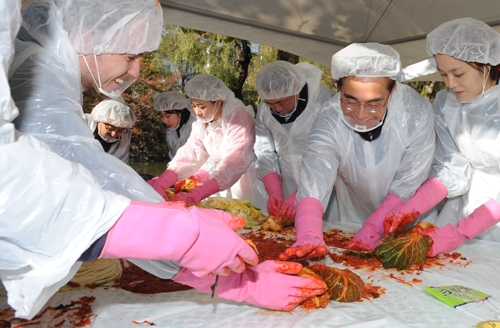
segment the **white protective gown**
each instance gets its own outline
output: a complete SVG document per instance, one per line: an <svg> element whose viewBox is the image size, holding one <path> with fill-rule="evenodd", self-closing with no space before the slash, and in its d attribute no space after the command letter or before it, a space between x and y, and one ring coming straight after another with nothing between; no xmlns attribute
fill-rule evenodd
<svg viewBox="0 0 500 328"><path fill-rule="evenodd" d="M16 0L0 1L0 38L4 41L0 45L0 173L0 278L8 293L8 302L16 311L16 317L31 319L58 289L73 277L81 263L76 261L88 247L111 228L130 202L130 198L153 202L162 201L161 197L128 166L114 157L103 152L102 148L92 135L83 118L80 73L77 55L69 43L56 8L47 3L39 3L24 13L26 20L23 24L35 38L30 42L15 41L16 52L10 68L14 47L14 38L20 25L20 2ZM10 122L20 114L15 123L23 132L17 141L14 125ZM42 21L46 24L41 27L31 29L29 24ZM10 75L11 92L7 81L7 71ZM162 266L164 274L168 263Z"/></svg>
<svg viewBox="0 0 500 328"><path fill-rule="evenodd" d="M191 114L187 122L181 127L179 132L180 136L179 137L176 130L172 130L167 128L166 136L166 140L168 144L169 150L168 154L170 159L174 158L179 148L183 146L186 142L190 135L192 130L192 125L196 120L196 115Z"/></svg>
<svg viewBox="0 0 500 328"><path fill-rule="evenodd" d="M130 129L126 128L124 132L120 137L120 138L117 142L113 143L107 153L117 158L125 163L129 163L129 152L131 143L132 133ZM92 119L90 114L84 114L87 124L93 134L97 126L97 122Z"/></svg>
<svg viewBox="0 0 500 328"><path fill-rule="evenodd" d="M434 150L434 132L433 115L430 103L408 86L397 83L388 106L388 113L380 137L370 142L364 140L341 120L342 112L338 93L326 103L317 118L310 135L308 147L303 157L300 182L297 200L306 197L313 197L321 201L325 209L335 184L340 216L340 220L362 224L374 212L390 192L406 201L428 177Z"/></svg>
<svg viewBox="0 0 500 328"><path fill-rule="evenodd" d="M217 181L221 190L226 192L220 194L223 196L236 199L248 200L257 207L265 211L267 202L267 195L262 181L258 179L255 166L256 158L253 148L255 140L255 121L249 111L239 99L235 98L233 93L222 105L222 119L206 124L196 120L193 124L191 134L185 145L178 150L176 155L167 167L175 172L179 181L189 177L203 167L210 173L210 177ZM207 160L212 168L207 169Z"/></svg>
<svg viewBox="0 0 500 328"><path fill-rule="evenodd" d="M284 200L297 190L300 177L300 172L303 154L308 144L308 140L313 124L321 110L322 104L318 102L318 97L321 93L323 99L329 98L332 91L326 88L320 88L320 82L323 72L318 68L310 64L302 67L305 74L308 88L308 102L306 108L294 122L286 124L280 124L272 115L270 107L264 102L259 103L256 121L256 140L254 148L257 156L257 172L261 180L267 173L276 172L281 177ZM329 221L338 221L338 211L334 197L329 201L330 207L323 217Z"/></svg>
<svg viewBox="0 0 500 328"><path fill-rule="evenodd" d="M16 40L16 52L9 74L9 80L12 96L19 110L19 115L14 122L17 130L24 134L32 135L50 145L60 156L71 161L80 163L91 171L105 188L135 200L157 202L164 200L133 169L118 159L104 152L101 146L87 126L82 108L82 90L79 59L68 39L67 32L61 28L63 24L61 15L56 13L60 10L53 4L37 3L28 7L23 13L23 26L18 37L29 41ZM47 23L42 26L34 25L42 20Z"/></svg>
<svg viewBox="0 0 500 328"><path fill-rule="evenodd" d="M446 89L439 92L434 102L435 120L437 139L437 144L431 176L440 180L448 189L448 201L438 217L434 222L441 227L449 223L456 225L459 220L471 214L476 208L485 203L491 198L500 203L500 123L499 102L500 86L496 85L485 92L481 98L469 104L461 104L453 91ZM500 225L498 224L476 238L496 241L500 241Z"/></svg>
<svg viewBox="0 0 500 328"><path fill-rule="evenodd" d="M12 100L7 79L7 71L14 52L14 38L20 25L20 2L16 0L8 0L0 3L0 39L6 41L0 45L0 154L0 200L0 278L8 293L8 302L16 311L16 317L31 318L37 313L50 297L76 273L81 263L77 261L81 254L97 239L109 230L129 203L130 199L102 189L95 177L83 165L65 160L52 151L48 145L30 136L21 136L16 142L14 126L11 122L18 114L18 110Z"/></svg>

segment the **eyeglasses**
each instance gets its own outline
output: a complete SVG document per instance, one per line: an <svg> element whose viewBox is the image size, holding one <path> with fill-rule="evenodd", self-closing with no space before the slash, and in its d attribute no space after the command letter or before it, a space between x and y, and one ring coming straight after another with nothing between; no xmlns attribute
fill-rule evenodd
<svg viewBox="0 0 500 328"><path fill-rule="evenodd" d="M107 132L111 133L114 132L118 134L120 134L124 132L125 130L125 128L120 127L116 127L112 125L107 123L103 123L107 131Z"/></svg>
<svg viewBox="0 0 500 328"><path fill-rule="evenodd" d="M387 99L384 103L376 102L377 101L368 102L363 104L356 100L348 98L346 99L341 100L341 102L345 109L349 110L347 111L352 111L359 110L361 106L364 106L365 110L369 112L370 113L375 114L379 112L385 108L390 98L391 93L390 93L388 98Z"/></svg>

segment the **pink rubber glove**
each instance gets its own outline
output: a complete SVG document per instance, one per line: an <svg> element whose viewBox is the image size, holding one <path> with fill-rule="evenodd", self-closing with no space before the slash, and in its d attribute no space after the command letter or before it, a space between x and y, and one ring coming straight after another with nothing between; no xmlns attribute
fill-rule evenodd
<svg viewBox="0 0 500 328"><path fill-rule="evenodd" d="M311 297L321 294L325 292L323 281L288 275L286 274L297 274L301 271L302 267L299 263L275 261L266 261L253 267L249 267L243 272L238 274L234 273L224 277L220 277L215 288L215 295L222 298L239 302L246 302L266 309L290 311L294 309L297 305ZM201 292L212 294L211 287L215 282L216 277L202 278L196 278L189 270L183 269L173 278L175 282L191 286Z"/></svg>
<svg viewBox="0 0 500 328"><path fill-rule="evenodd" d="M296 190L293 194L289 195L283 204L282 203L280 214L284 216L285 217L287 221L293 221L295 217L296 212L296 208L295 207L297 191Z"/></svg>
<svg viewBox="0 0 500 328"><path fill-rule="evenodd" d="M210 175L206 170L201 169L187 179L191 179L194 180L198 183L203 183L208 180L210 179Z"/></svg>
<svg viewBox="0 0 500 328"><path fill-rule="evenodd" d="M347 244L346 248L349 249L358 251L363 250L372 250L380 244L380 238L384 232L384 220L389 212L399 205L403 204L403 201L398 197L393 194L388 194L388 195L383 202L366 220L360 230L356 233L351 241Z"/></svg>
<svg viewBox="0 0 500 328"><path fill-rule="evenodd" d="M457 226L449 224L442 228L433 229L429 230L425 229L419 229L420 233L425 234L432 238L433 244L427 255L431 257L437 256L438 254L450 252L462 244L465 240L469 240L479 235L491 227L500 222L500 205L495 199L490 199L489 201L475 209L469 216L460 220Z"/></svg>
<svg viewBox="0 0 500 328"><path fill-rule="evenodd" d="M429 211L448 195L448 190L441 181L435 178L430 178L423 183L417 190L415 194L405 203L395 208L388 213L384 223L385 231L385 235L387 236L395 231L399 226L403 227L409 224L419 216Z"/></svg>
<svg viewBox="0 0 500 328"><path fill-rule="evenodd" d="M298 202L296 208L296 217L295 221L296 237L296 242L283 253L279 255L279 260L285 260L294 258L311 257L324 256L327 252L327 248L323 238L323 224L322 217L324 213L324 209L320 201L312 197L305 197Z"/></svg>
<svg viewBox="0 0 500 328"><path fill-rule="evenodd" d="M182 192L175 195L175 200L184 201L188 205L196 204L207 197L220 191L219 183L214 179L210 179L200 186L192 189L188 192Z"/></svg>
<svg viewBox="0 0 500 328"><path fill-rule="evenodd" d="M268 213L271 215L278 216L280 213L281 207L283 203L283 198L282 187L280 179L278 174L274 172L266 174L263 178L263 182L266 190L269 196L267 204Z"/></svg>
<svg viewBox="0 0 500 328"><path fill-rule="evenodd" d="M170 187L176 182L177 182L177 176L174 171L167 169L159 176L149 180L146 182L150 185L163 197L163 194L164 196L166 190Z"/></svg>
<svg viewBox="0 0 500 328"><path fill-rule="evenodd" d="M231 271L242 272L245 268L245 262L251 265L258 264L258 257L254 250L234 231L243 228L245 223L245 219L232 216L226 212L210 209L202 209L195 207L185 208L183 204L170 203L166 202L157 204L132 201L115 224L108 232L105 244L99 258L127 258L153 260L172 260L196 273L200 276L213 274L228 275Z"/></svg>

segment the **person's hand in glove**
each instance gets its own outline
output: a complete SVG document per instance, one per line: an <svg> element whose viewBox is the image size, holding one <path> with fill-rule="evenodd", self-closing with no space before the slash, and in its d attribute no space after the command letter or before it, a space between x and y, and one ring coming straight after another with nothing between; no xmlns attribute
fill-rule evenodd
<svg viewBox="0 0 500 328"><path fill-rule="evenodd" d="M201 276L213 274L226 275L232 271L241 273L245 268L245 263L253 265L258 264L258 256L252 247L247 244L234 230L242 229L245 224L245 219L233 216L223 211L193 207L185 208L183 204L167 203L156 204L132 201L115 224L108 232L107 237L99 258L126 258L150 260L171 260Z"/></svg>
<svg viewBox="0 0 500 328"><path fill-rule="evenodd" d="M206 170L200 169L194 174L187 179L189 179L193 180L196 182L201 184L210 179L210 174Z"/></svg>
<svg viewBox="0 0 500 328"><path fill-rule="evenodd" d="M214 294L222 298L239 302L246 302L267 309L289 311L293 310L297 305L311 297L325 293L324 282L320 279L305 278L294 276L302 270L302 266L298 263L275 261L266 261L250 268L249 266L243 273L232 273L227 276L220 276L215 287ZM216 277L200 278L196 277L188 270L184 268L173 278L175 282L190 286L203 293L212 293L211 287L216 283Z"/></svg>
<svg viewBox="0 0 500 328"><path fill-rule="evenodd" d="M182 192L175 195L175 200L180 201L184 201L186 205L190 205L199 203L202 200L220 191L220 188L218 183L215 179L211 179L207 181L202 185L192 189L188 192Z"/></svg>
<svg viewBox="0 0 500 328"><path fill-rule="evenodd" d="M438 254L450 252L458 247L466 240L470 240L486 231L489 228L500 222L500 205L495 199L490 199L489 201L475 209L469 216L464 218L459 221L457 226L449 224L441 228L431 229L419 229L420 233L427 235L433 240L433 244L427 255L427 256L432 257L439 255Z"/></svg>
<svg viewBox="0 0 500 328"><path fill-rule="evenodd" d="M346 248L351 250L360 251L368 251L373 249L379 245L380 239L384 232L384 220L389 212L396 207L404 203L399 197L389 193L388 195L381 205L370 215L361 228L354 236L352 240L347 244Z"/></svg>
<svg viewBox="0 0 500 328"><path fill-rule="evenodd" d="M177 182L177 176L174 171L167 169L159 176L149 180L146 182L150 185L163 197L163 194L164 196L166 190L170 187L176 182Z"/></svg>
<svg viewBox="0 0 500 328"><path fill-rule="evenodd" d="M423 183L417 190L413 196L409 198L407 202L396 207L388 213L384 223L385 236L387 236L395 231L399 227L403 227L411 223L418 217L429 211L448 195L448 190L441 181L435 178L430 178Z"/></svg>
<svg viewBox="0 0 500 328"><path fill-rule="evenodd" d="M287 221L291 222L294 220L296 212L295 204L296 200L297 191L295 191L295 192L288 196L284 203L282 204L280 214L284 216L285 217Z"/></svg>
<svg viewBox="0 0 500 328"><path fill-rule="evenodd" d="M304 197L297 203L295 223L296 235L296 242L283 253L279 255L279 260L286 260L295 258L312 257L322 256L327 254L327 247L323 239L323 225L322 218L324 211L324 209L320 201L312 197Z"/></svg>
<svg viewBox="0 0 500 328"><path fill-rule="evenodd" d="M274 172L266 174L263 178L264 185L269 197L267 204L268 214L276 216L280 215L280 213L283 202L282 185L278 174Z"/></svg>

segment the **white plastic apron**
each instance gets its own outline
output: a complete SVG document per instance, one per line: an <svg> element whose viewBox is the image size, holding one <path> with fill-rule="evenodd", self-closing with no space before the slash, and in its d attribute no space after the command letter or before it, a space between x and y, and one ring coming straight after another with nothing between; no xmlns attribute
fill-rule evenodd
<svg viewBox="0 0 500 328"><path fill-rule="evenodd" d="M265 188L261 180L258 179L255 166L256 158L252 152L253 157L249 164L248 168L238 181L229 188L214 195L217 196L244 200L248 200L255 206L262 210L267 216L267 198L263 195L267 195ZM231 148L227 146L228 139L224 138L224 134L222 131L222 124L220 119L219 121L211 123L207 128L207 132L203 142L206 150L214 164L216 168L222 159L220 155L224 154L219 150Z"/></svg>
<svg viewBox="0 0 500 328"><path fill-rule="evenodd" d="M470 190L462 196L463 207L458 220L469 215L477 208L488 201L491 198L495 199L500 192L500 149L498 148L499 142L493 139L480 138L471 131L470 126L474 127L473 123L468 122L468 109L466 105L461 111L461 122L455 121L454 131L450 130L460 151L469 161L473 168ZM491 228L476 238L496 241L500 241L500 224L497 224L495 228ZM485 154L487 154L487 161L485 162ZM483 159L480 163L477 159Z"/></svg>
<svg viewBox="0 0 500 328"><path fill-rule="evenodd" d="M356 157L355 148L352 146L353 142L353 137L358 137L353 135L349 139L346 149L347 153L341 157L337 178L335 185L338 200L340 217L340 221L353 222L363 224L366 220L382 203L387 196L392 179L384 178L388 176L394 177L397 171L397 166L394 172L387 172L388 168L395 166L392 163L401 161L401 154L404 149L392 150L379 163L375 163L375 153L371 143L367 141L363 143L363 150L365 157L366 167L360 164ZM348 182L350 181L355 182L356 186ZM362 188L356 187L362 185Z"/></svg>

